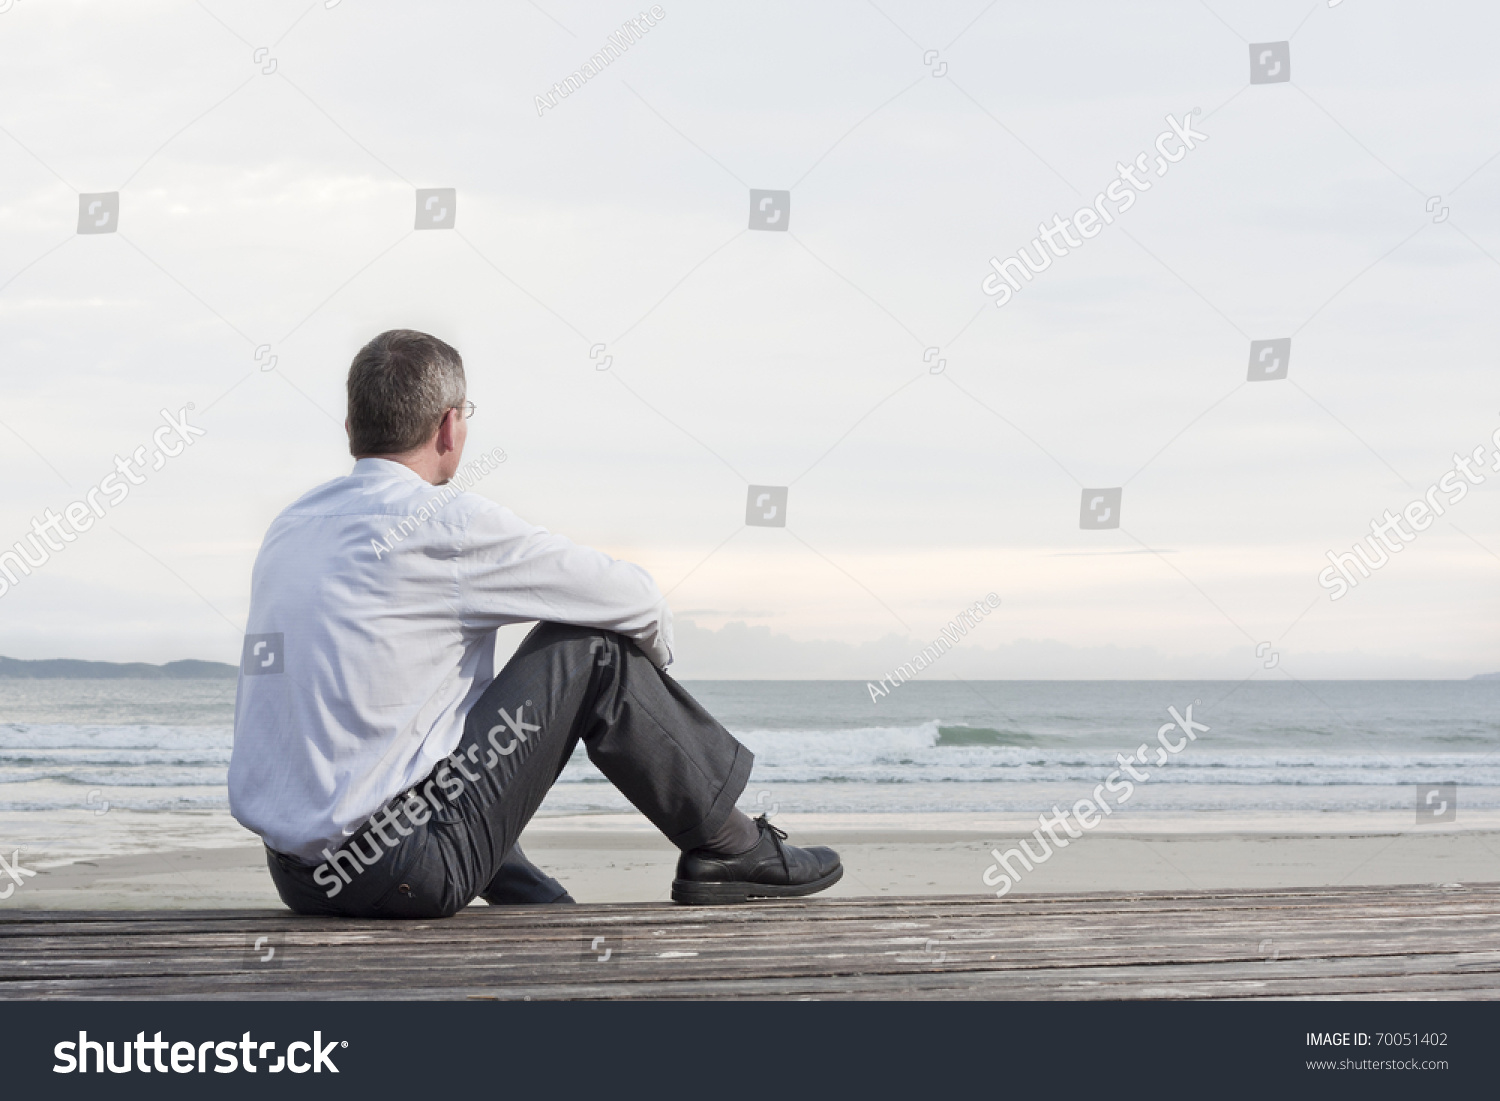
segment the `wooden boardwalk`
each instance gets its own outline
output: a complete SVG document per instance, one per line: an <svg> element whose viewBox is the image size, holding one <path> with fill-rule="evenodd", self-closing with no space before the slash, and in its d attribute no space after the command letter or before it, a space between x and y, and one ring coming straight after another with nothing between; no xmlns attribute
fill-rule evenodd
<svg viewBox="0 0 1500 1101"><path fill-rule="evenodd" d="M300 918L283 911L0 911L0 998L367 999L631 999L756 998L873 999L1364 998L1487 999L1500 997L1500 884L1485 885L1027 896L999 900L971 897L833 899L705 909L662 904L470 909L447 921L397 923Z"/></svg>

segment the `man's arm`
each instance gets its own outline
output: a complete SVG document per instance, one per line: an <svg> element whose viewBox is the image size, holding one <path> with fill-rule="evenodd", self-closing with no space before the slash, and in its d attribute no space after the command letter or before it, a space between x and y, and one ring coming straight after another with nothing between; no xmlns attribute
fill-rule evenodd
<svg viewBox="0 0 1500 1101"><path fill-rule="evenodd" d="M665 668L672 660L671 613L657 585L644 569L527 523L499 505L479 509L471 517L458 567L464 604L461 613L466 623L482 630L532 619L613 630L635 640L658 667Z"/></svg>

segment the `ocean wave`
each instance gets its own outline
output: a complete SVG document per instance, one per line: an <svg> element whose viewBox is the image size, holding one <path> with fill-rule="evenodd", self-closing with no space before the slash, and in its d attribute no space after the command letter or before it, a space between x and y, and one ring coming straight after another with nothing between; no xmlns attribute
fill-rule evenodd
<svg viewBox="0 0 1500 1101"><path fill-rule="evenodd" d="M939 725L936 746L941 747L983 745L1012 746L1035 745L1038 741L1035 736L1022 732L959 724L955 725Z"/></svg>
<svg viewBox="0 0 1500 1101"><path fill-rule="evenodd" d="M172 726L146 724L98 725L67 723L0 723L0 752L16 750L107 749L138 749L142 750L228 748L232 745L233 732L231 727Z"/></svg>
<svg viewBox="0 0 1500 1101"><path fill-rule="evenodd" d="M987 785L999 792L1018 785L1064 783L1092 788L1119 768L1118 755L1156 741L1135 731L1116 738L1041 735L1009 722L964 722L939 717L910 722L852 727L775 728L749 725L734 732L756 755L754 778L756 784L922 786L938 791L959 784ZM76 801L78 788L119 789L122 801L173 806L179 792L195 806L228 799L224 789L232 744L230 728L138 724L14 723L0 725L0 809L16 809L40 785L48 785L62 805ZM1367 788L1443 782L1500 786L1500 757L1488 751L1496 743L1471 726L1412 741L1395 751L1388 743L1331 743L1302 731L1255 739L1242 728L1201 737L1163 765L1136 765L1150 775L1149 787L1251 789ZM559 779L564 786L608 783L579 751ZM932 810L944 809L943 796L933 796Z"/></svg>

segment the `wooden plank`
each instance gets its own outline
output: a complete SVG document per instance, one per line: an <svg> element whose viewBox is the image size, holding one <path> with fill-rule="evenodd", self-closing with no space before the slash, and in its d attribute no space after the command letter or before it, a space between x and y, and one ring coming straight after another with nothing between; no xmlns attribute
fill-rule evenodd
<svg viewBox="0 0 1500 1101"><path fill-rule="evenodd" d="M1047 999L1322 997L1360 994L1397 996L1439 994L1449 997L1496 998L1494 977L1384 974L1267 976L1255 973L1226 974L1167 968L1118 968L1092 970L1064 976L1054 973L970 976L960 985L943 973L892 975L751 976L704 982L672 982L660 979L636 983L582 982L508 983L501 986L460 988L406 985L384 990L343 984L298 991L298 998L323 999L390 997L405 1000L476 998L508 1000L745 997L934 997L958 1000ZM112 989L101 996L133 998L176 997L234 1000L287 997L286 992L257 986L206 981L197 988L165 991L148 983ZM26 992L28 996L101 997L98 988L88 984L69 991L51 987Z"/></svg>
<svg viewBox="0 0 1500 1101"><path fill-rule="evenodd" d="M1175 903L1201 907L1204 903L1253 904L1258 900L1282 907L1301 903L1346 905L1364 899L1386 903L1402 899L1485 897L1500 900L1500 884L1469 884L1457 889L1425 885L1350 887L1331 889L1244 889L1205 891L1175 891L1034 895L1014 895L999 901L984 895L926 896L911 898L857 897L774 903L772 909L813 906L824 912L865 911L877 912L924 911L933 905L981 908L1002 905L1019 909L1051 912L1076 907L1093 910ZM168 916L197 921L237 921L249 918L281 918L298 921L341 920L296 918L282 910L249 910L155 911L139 910L81 911L44 911L0 908L0 929L11 924L41 921L58 923L119 922L157 922ZM663 914L698 915L705 911L661 903L618 903L589 906L587 910L601 914L647 910ZM507 907L504 912L520 915L545 915L574 912L572 908L542 907ZM737 914L767 910L767 906L754 905L713 911Z"/></svg>
<svg viewBox="0 0 1500 1101"><path fill-rule="evenodd" d="M561 998L836 997L983 998L1500 997L1500 884L1453 890L1431 887L1128 893L1008 898L835 899L694 910L665 904L471 909L448 921L386 922L301 918L282 911L72 912L0 911L0 997L374 998ZM281 967L249 963L247 949L257 936L273 936ZM604 937L611 957L602 965L586 949L594 937Z"/></svg>

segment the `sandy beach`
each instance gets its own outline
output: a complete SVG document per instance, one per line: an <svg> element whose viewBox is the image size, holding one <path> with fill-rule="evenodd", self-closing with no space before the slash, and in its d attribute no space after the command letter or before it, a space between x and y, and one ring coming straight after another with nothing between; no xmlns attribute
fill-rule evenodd
<svg viewBox="0 0 1500 1101"><path fill-rule="evenodd" d="M1355 821L1285 824L1243 818L1196 824L1160 818L1099 829L1075 840L1018 882L1012 893L1472 883L1500 881L1500 823L1471 817L1467 827L1429 826L1366 815ZM795 841L832 844L843 856L847 874L829 896L994 896L981 880L994 848L1011 846L1022 833L1023 820L1002 821L963 815L788 815L776 819ZM281 907L266 872L262 850L246 835L240 843L176 848L40 867L1 907L39 909L128 909ZM677 852L641 819L627 815L589 815L536 819L522 840L529 857L560 879L580 903L666 901Z"/></svg>
<svg viewBox="0 0 1500 1101"><path fill-rule="evenodd" d="M1114 803L1113 811L1020 877L1008 894L1500 882L1500 763L1492 756L1495 689L1491 684L1323 684L1316 691L1338 709L1310 718L1297 695L1278 685L989 683L983 692L1004 702L1005 716L961 685L915 683L876 710L858 684L806 682L695 683L693 689L756 753L756 767L739 803L751 815L768 812L795 844L828 844L841 851L846 871L832 896L995 896L992 849L1008 850L1038 827L1038 812L1073 807L1118 768L1117 754L1155 730L1162 700L1206 700L1198 714L1212 729ZM0 685L0 778L0 839L35 876L25 876L0 908L47 909L279 907L257 838L230 817L223 781L231 744L232 691L217 682L12 681ZM521 839L529 857L560 879L580 903L666 901L677 854L579 752Z"/></svg>

